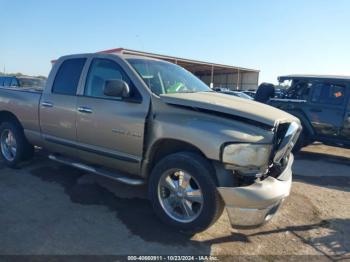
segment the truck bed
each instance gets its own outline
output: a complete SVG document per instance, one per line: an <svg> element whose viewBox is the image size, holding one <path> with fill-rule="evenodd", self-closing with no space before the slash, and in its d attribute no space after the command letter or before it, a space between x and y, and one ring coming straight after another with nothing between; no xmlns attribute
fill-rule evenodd
<svg viewBox="0 0 350 262"><path fill-rule="evenodd" d="M40 132L39 117L39 105L41 97L42 90L31 88L8 88L4 87L0 89L0 113L9 112L15 115L19 120L23 127L25 131Z"/></svg>

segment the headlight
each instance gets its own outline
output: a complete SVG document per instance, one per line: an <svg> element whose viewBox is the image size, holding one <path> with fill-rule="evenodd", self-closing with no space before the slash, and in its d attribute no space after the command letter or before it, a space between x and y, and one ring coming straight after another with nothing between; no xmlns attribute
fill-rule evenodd
<svg viewBox="0 0 350 262"><path fill-rule="evenodd" d="M223 156L222 158L224 163L232 164L236 166L245 167L256 167L258 168L266 166L268 163L271 150L272 146L263 144L251 144L245 143L247 144L231 144L226 146L223 151Z"/></svg>

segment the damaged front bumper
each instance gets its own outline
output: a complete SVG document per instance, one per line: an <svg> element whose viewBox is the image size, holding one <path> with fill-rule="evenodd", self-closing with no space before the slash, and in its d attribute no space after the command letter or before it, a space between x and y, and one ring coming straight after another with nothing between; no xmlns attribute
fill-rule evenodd
<svg viewBox="0 0 350 262"><path fill-rule="evenodd" d="M292 171L291 169L294 158L292 154L290 154L287 165L281 174L276 178L270 176L261 181L257 181L252 185L240 187L219 187L218 189L222 198L225 202L226 208L232 227L239 228L251 228L260 226L269 221L277 211L285 198L289 195L292 182Z"/></svg>

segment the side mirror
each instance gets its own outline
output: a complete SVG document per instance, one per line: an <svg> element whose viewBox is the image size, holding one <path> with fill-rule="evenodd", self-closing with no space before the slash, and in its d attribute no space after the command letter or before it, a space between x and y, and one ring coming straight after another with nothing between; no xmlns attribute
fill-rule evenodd
<svg viewBox="0 0 350 262"><path fill-rule="evenodd" d="M114 80L106 80L104 88L104 95L112 97L127 98L131 97L130 96L130 89L128 85L125 81L117 79L112 79Z"/></svg>

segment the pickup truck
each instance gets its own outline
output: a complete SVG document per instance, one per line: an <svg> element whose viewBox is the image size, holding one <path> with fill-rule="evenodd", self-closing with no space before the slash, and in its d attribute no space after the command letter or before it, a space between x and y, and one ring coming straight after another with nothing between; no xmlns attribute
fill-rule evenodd
<svg viewBox="0 0 350 262"><path fill-rule="evenodd" d="M271 219L290 192L292 177L291 167L293 162L292 148L301 130L300 122L296 117L267 105L215 92L185 69L169 62L138 56L95 53L65 56L58 59L54 64L43 91L26 88L0 88L0 123L1 157L8 167L16 167L22 161L30 159L34 151L33 146L44 148L49 152L49 159L95 174L111 178L123 183L136 186L146 184L154 211L163 222L181 231L197 232L205 230L218 219L226 207L232 226L240 228L260 226Z"/></svg>

